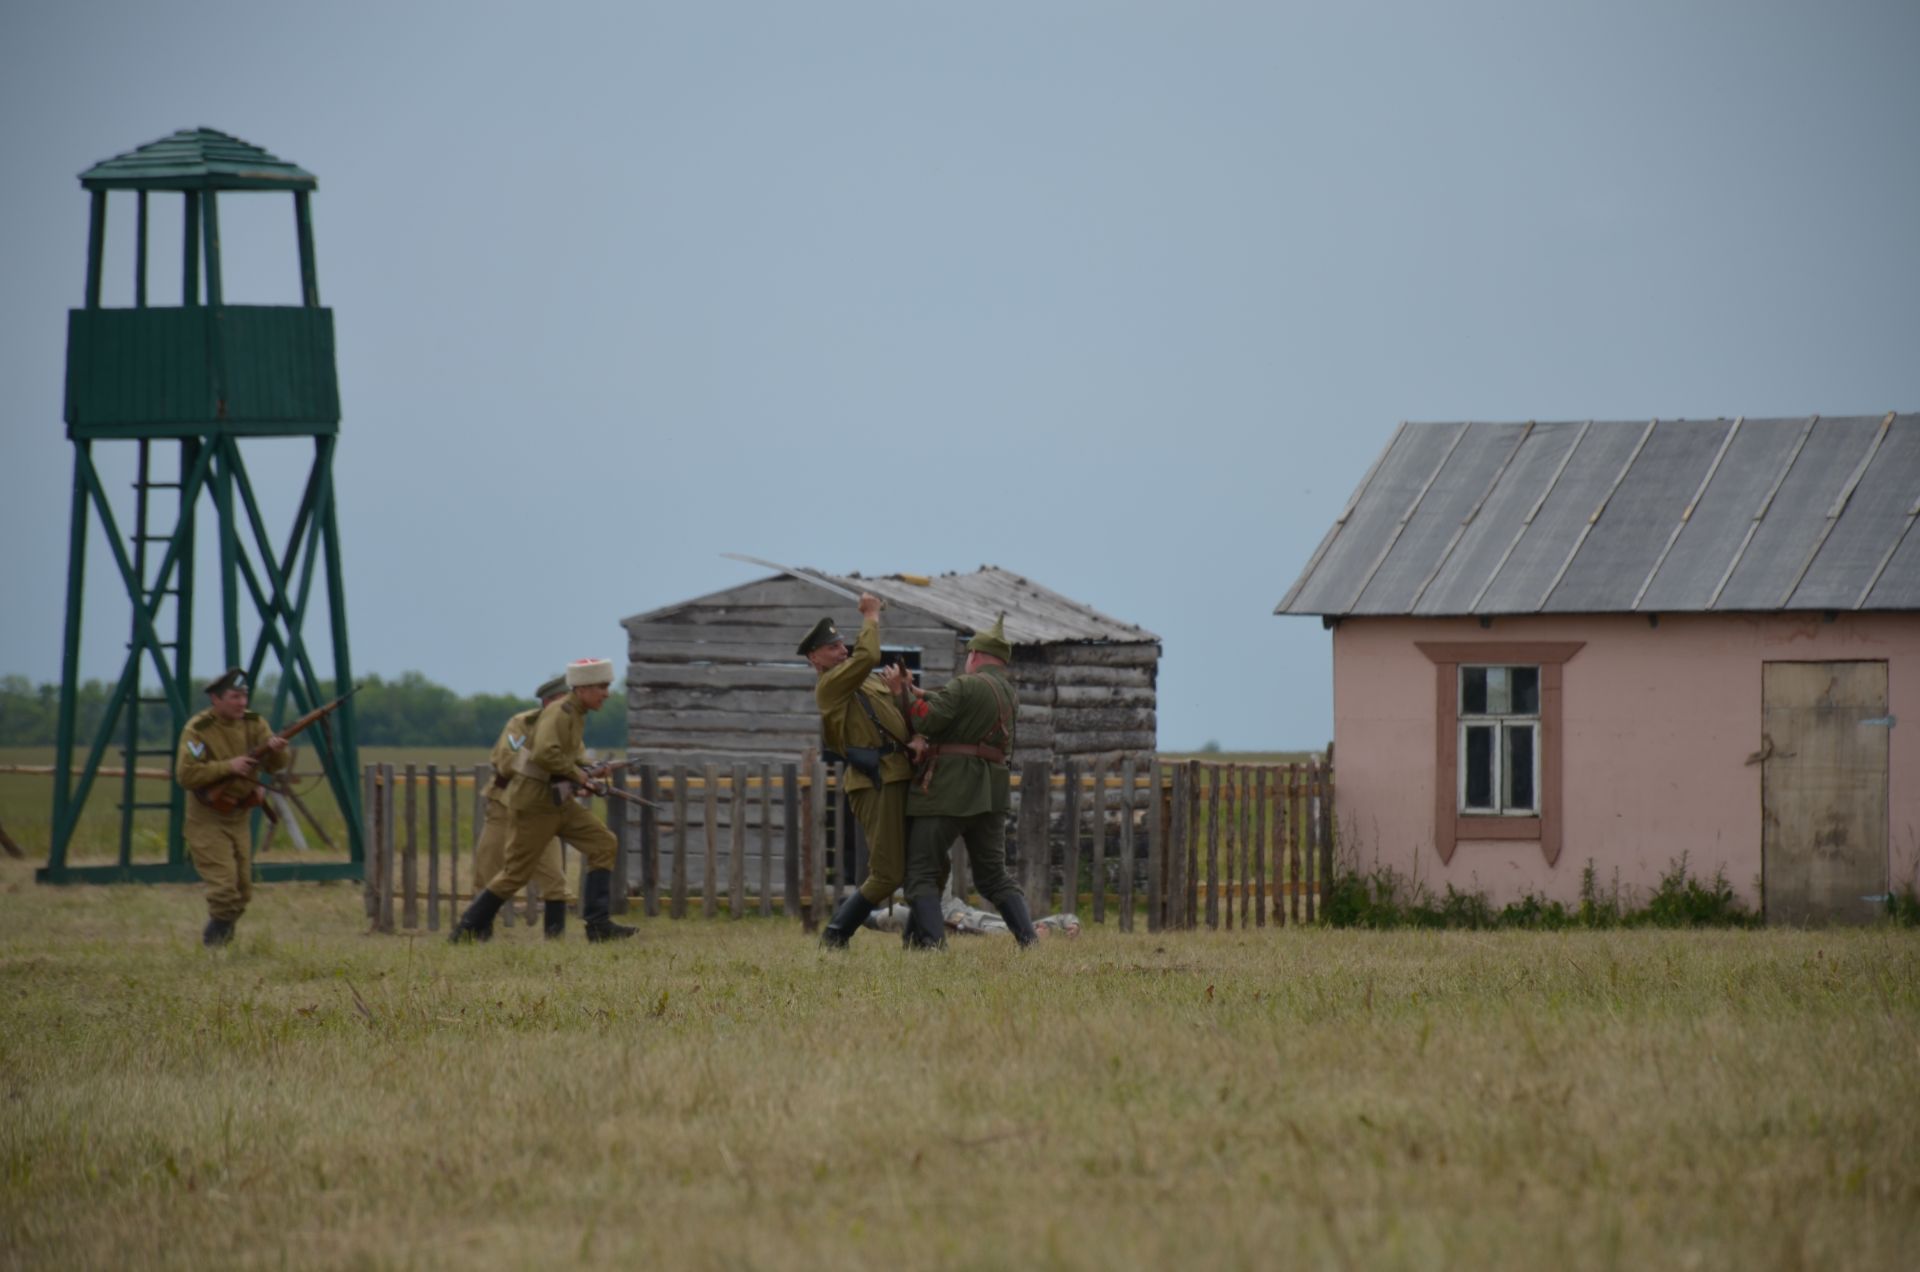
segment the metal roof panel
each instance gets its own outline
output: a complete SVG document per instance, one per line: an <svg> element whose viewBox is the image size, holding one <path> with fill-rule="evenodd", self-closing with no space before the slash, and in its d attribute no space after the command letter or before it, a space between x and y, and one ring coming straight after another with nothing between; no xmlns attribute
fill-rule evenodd
<svg viewBox="0 0 1920 1272"><path fill-rule="evenodd" d="M1548 612L1607 612L1631 610L1642 587L1671 538L1732 426L1728 421L1673 421L1658 423L1614 492L1544 607Z"/></svg>
<svg viewBox="0 0 1920 1272"><path fill-rule="evenodd" d="M1356 613L1396 614L1409 612L1421 590L1448 549L1454 546L1465 519L1477 508L1528 427L1524 423L1467 427L1409 517L1404 528L1350 611Z"/></svg>
<svg viewBox="0 0 1920 1272"><path fill-rule="evenodd" d="M1715 590L1733 562L1764 496L1791 456L1806 422L1801 419L1742 420L1740 427L1707 488L1700 494L1692 513L1642 597L1638 609L1644 612L1687 612L1708 610Z"/></svg>
<svg viewBox="0 0 1920 1272"><path fill-rule="evenodd" d="M1915 475L1920 473L1920 422L1911 417L1896 417L1889 422L1886 435L1791 598L1790 609L1853 609L1862 602L1873 576L1906 529L1909 508L1917 494ZM1907 604L1920 604L1920 598L1909 597Z"/></svg>
<svg viewBox="0 0 1920 1272"><path fill-rule="evenodd" d="M1879 416L1818 420L1714 606L1718 611L1770 611L1784 608L1788 589L1802 572L1826 525L1826 514L1878 434Z"/></svg>
<svg viewBox="0 0 1920 1272"><path fill-rule="evenodd" d="M1535 423L1458 542L1415 604L1414 612L1425 615L1462 615L1471 612L1472 602L1488 582L1514 542L1525 516L1537 501L1584 427L1576 422Z"/></svg>
<svg viewBox="0 0 1920 1272"><path fill-rule="evenodd" d="M1486 614L1538 612L1596 510L1618 482L1627 461L1646 432L1645 422L1594 423L1578 446L1565 470L1494 580L1472 609L1474 613Z"/></svg>

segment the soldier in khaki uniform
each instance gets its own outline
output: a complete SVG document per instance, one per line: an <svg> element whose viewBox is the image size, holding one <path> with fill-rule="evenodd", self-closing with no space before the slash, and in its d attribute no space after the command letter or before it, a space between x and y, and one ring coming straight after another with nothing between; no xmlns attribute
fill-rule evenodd
<svg viewBox="0 0 1920 1272"><path fill-rule="evenodd" d="M256 771L280 772L288 768L292 757L286 741L278 737L259 715L248 710L249 687L245 669L234 667L204 687L210 707L192 717L182 732L175 762L175 780L189 792L183 834L196 869L207 886L208 921L202 941L208 947L227 945L252 896L249 813L264 804L265 796ZM266 747L263 760L256 760L248 753Z"/></svg>
<svg viewBox="0 0 1920 1272"><path fill-rule="evenodd" d="M510 831L510 812L503 798L512 777L517 756L531 740L533 729L541 710L567 692L564 676L555 676L541 685L535 695L541 705L516 714L507 721L489 756L493 775L486 792L483 828L474 849L473 865L476 896L501 870ZM562 861L561 844L558 838L550 840L537 858L532 877L544 900L544 935L555 940L564 934L569 893ZM480 941L492 939L491 923L475 933Z"/></svg>
<svg viewBox="0 0 1920 1272"><path fill-rule="evenodd" d="M821 717L824 749L848 759L841 773L850 803L869 843L868 876L842 903L822 932L822 945L844 948L874 909L887 900L905 881L907 787L914 771L905 751L910 731L891 691L875 672L881 658L878 618L882 602L863 592L857 604L864 621L851 652L829 617L820 619L797 648L818 674L815 697ZM862 762L872 760L872 772Z"/></svg>
<svg viewBox="0 0 1920 1272"><path fill-rule="evenodd" d="M449 939L458 942L482 938L501 906L528 881L547 842L559 835L587 858L588 867L581 910L588 941L596 942L633 937L636 929L611 922L611 876L617 845L616 836L573 797L577 792L595 789L583 769L585 716L606 702L614 675L610 660L585 658L567 666L565 678L570 692L540 709L528 744L520 749L504 799L510 813L510 830L502 868L466 909Z"/></svg>
<svg viewBox="0 0 1920 1272"><path fill-rule="evenodd" d="M1010 805L1009 758L1013 749L1018 696L1006 672L1012 649L1004 634L1002 616L991 629L970 639L965 672L930 697L917 691L910 712L917 734L909 744L920 770L909 794L908 897L917 933L915 943L923 947L944 945L941 894L954 838L964 838L977 887L997 910L1023 948L1038 940L1023 894L1006 870L1005 824Z"/></svg>

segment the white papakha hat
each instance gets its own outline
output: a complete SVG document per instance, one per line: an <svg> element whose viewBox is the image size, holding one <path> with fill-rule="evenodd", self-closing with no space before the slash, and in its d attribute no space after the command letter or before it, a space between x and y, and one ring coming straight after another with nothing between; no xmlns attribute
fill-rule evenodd
<svg viewBox="0 0 1920 1272"><path fill-rule="evenodd" d="M596 685L610 685L614 678L613 667L610 660L589 658L574 661L568 664L565 674L566 683L570 688Z"/></svg>

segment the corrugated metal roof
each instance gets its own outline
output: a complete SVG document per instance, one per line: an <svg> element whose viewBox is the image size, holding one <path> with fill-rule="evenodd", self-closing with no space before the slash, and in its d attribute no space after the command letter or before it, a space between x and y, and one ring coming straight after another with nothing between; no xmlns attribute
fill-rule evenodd
<svg viewBox="0 0 1920 1272"><path fill-rule="evenodd" d="M201 190L316 190L316 176L241 139L205 127L183 130L97 164L79 175L83 188L91 190L124 189Z"/></svg>
<svg viewBox="0 0 1920 1272"><path fill-rule="evenodd" d="M1398 430L1275 612L1334 616L1894 609L1920 607L1920 419L1890 413L1883 417L1647 422L1405 424Z"/></svg>
<svg viewBox="0 0 1920 1272"><path fill-rule="evenodd" d="M868 577L859 574L839 575L803 566L794 567L855 591L869 591L886 601L926 613L965 636L988 628L1004 613L1004 630L1012 644L1109 643L1159 643L1161 637L1139 626L1123 622L997 566L983 565L978 571L930 576L923 585L900 574ZM735 588L679 603L623 619L628 624L660 618L699 602L712 601ZM804 572L790 576L812 583Z"/></svg>

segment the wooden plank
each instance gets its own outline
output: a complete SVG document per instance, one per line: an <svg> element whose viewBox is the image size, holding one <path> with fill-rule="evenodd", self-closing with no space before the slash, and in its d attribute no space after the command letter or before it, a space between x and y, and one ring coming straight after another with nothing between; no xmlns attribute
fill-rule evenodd
<svg viewBox="0 0 1920 1272"><path fill-rule="evenodd" d="M1069 675L1064 669L1068 667L1157 667L1160 659L1159 645L1153 643L1128 643L1095 645L1056 645L1049 650L1058 674L1064 679Z"/></svg>
<svg viewBox="0 0 1920 1272"><path fill-rule="evenodd" d="M675 919L685 919L687 910L688 881L687 876L689 846L688 841L687 797L686 768L678 765L672 770L674 825L674 851L671 872L670 915Z"/></svg>
<svg viewBox="0 0 1920 1272"><path fill-rule="evenodd" d="M1082 799L1080 767L1070 758L1061 766L1065 779L1063 794L1064 800L1061 904L1058 913L1077 913L1078 896Z"/></svg>
<svg viewBox="0 0 1920 1272"><path fill-rule="evenodd" d="M1110 753L1141 752L1153 750L1157 742L1157 733L1150 729L1118 731L1081 732L1064 730L1056 726L1052 738L1052 749L1062 754L1090 755L1103 752Z"/></svg>
<svg viewBox="0 0 1920 1272"><path fill-rule="evenodd" d="M1217 930L1220 924L1219 865L1221 819L1220 812L1221 780L1222 770L1213 768L1206 776L1206 920L1209 930Z"/></svg>
<svg viewBox="0 0 1920 1272"><path fill-rule="evenodd" d="M1062 706L1051 709L1056 739L1071 735L1114 733L1123 734L1152 732L1157 729L1156 712L1152 706L1138 707L1109 706L1095 707L1088 706L1068 707ZM1037 713L1044 718L1048 708L1021 708Z"/></svg>
<svg viewBox="0 0 1920 1272"><path fill-rule="evenodd" d="M1125 756L1121 762L1121 785L1119 808L1121 822L1119 839L1120 865L1118 884L1118 927L1123 932L1134 931L1135 881L1136 860L1135 811L1137 806L1136 765L1134 756Z"/></svg>
<svg viewBox="0 0 1920 1272"><path fill-rule="evenodd" d="M1291 762L1287 767L1288 845L1292 883L1289 899L1292 923L1298 924L1301 920L1303 880L1302 875L1302 842L1304 835L1302 813L1304 806L1301 765Z"/></svg>
<svg viewBox="0 0 1920 1272"><path fill-rule="evenodd" d="M377 920L378 855L377 850L377 814L375 810L376 766L370 763L363 765L360 776L361 790L363 861L363 907L365 916L370 923Z"/></svg>
<svg viewBox="0 0 1920 1272"><path fill-rule="evenodd" d="M417 875L417 774L415 764L409 763L404 768L404 855L402 861L401 883L403 891L402 912L402 925L412 931L418 928Z"/></svg>
<svg viewBox="0 0 1920 1272"><path fill-rule="evenodd" d="M638 691L655 689L704 688L716 691L743 689L798 690L810 693L818 677L804 662L785 665L766 663L725 665L711 664L630 662L625 670L629 696Z"/></svg>
<svg viewBox="0 0 1920 1272"><path fill-rule="evenodd" d="M439 931L441 902L440 883L439 782L438 764L428 764L426 771L426 782L428 837L428 894L427 927L429 931Z"/></svg>
<svg viewBox="0 0 1920 1272"><path fill-rule="evenodd" d="M772 912L772 888L771 865L774 852L774 831L772 819L772 765L763 762L759 767L760 827L759 913L763 917L770 917Z"/></svg>
<svg viewBox="0 0 1920 1272"><path fill-rule="evenodd" d="M1188 930L1197 929L1202 921L1202 851L1206 830L1203 802L1206 787L1202 765L1196 761L1189 761L1188 801L1189 805L1187 821L1188 847L1184 895L1185 925Z"/></svg>
<svg viewBox="0 0 1920 1272"><path fill-rule="evenodd" d="M799 754L810 745L818 745L817 717L810 730L799 732L670 732L629 722L630 750L665 766L681 763L704 762L704 757L729 764L738 758L756 762L762 759L774 760Z"/></svg>
<svg viewBox="0 0 1920 1272"><path fill-rule="evenodd" d="M1106 766L1103 759L1096 758L1091 767L1091 816L1092 832L1090 865L1092 920L1096 923L1104 923L1106 908Z"/></svg>
<svg viewBox="0 0 1920 1272"><path fill-rule="evenodd" d="M1336 826L1334 819L1334 777L1331 759L1333 745L1329 742L1328 761L1322 772L1322 799L1321 810L1320 855L1317 865L1315 885L1312 890L1311 911L1317 918L1324 913L1329 883L1333 867L1334 837Z"/></svg>
<svg viewBox="0 0 1920 1272"><path fill-rule="evenodd" d="M1072 665L1056 669L1053 679L1060 691L1098 687L1153 690L1157 677L1153 668L1142 666L1113 667Z"/></svg>
<svg viewBox="0 0 1920 1272"><path fill-rule="evenodd" d="M778 689L694 687L690 686L632 690L627 697L628 718L650 718L659 713L690 712L786 715L817 713L811 688L799 686Z"/></svg>
<svg viewBox="0 0 1920 1272"><path fill-rule="evenodd" d="M396 770L393 764L382 764L380 774L382 789L382 817L381 832L382 854L382 881L380 903L380 930L387 935L395 932L395 826L397 798Z"/></svg>
<svg viewBox="0 0 1920 1272"><path fill-rule="evenodd" d="M1255 829L1253 819L1255 802L1254 789L1260 770L1255 766L1242 766L1239 792L1240 810L1239 836L1240 858L1238 876L1240 891L1240 925L1243 930L1250 925L1250 914L1255 894L1252 882L1252 858Z"/></svg>
<svg viewBox="0 0 1920 1272"><path fill-rule="evenodd" d="M746 816L734 816L731 831L728 870L730 917L737 920L745 916L746 847ZM730 801L736 808L743 808L748 798L746 765L737 762L732 771L732 779L729 793Z"/></svg>
<svg viewBox="0 0 1920 1272"><path fill-rule="evenodd" d="M1270 799L1273 769L1268 765L1262 765L1255 769L1256 789L1252 815L1254 914L1255 926L1262 929L1267 925L1267 862L1271 840Z"/></svg>
<svg viewBox="0 0 1920 1272"><path fill-rule="evenodd" d="M1016 842L1018 853L1018 872L1015 877L1027 896L1035 914L1049 913L1051 889L1049 876L1050 766L1041 761L1027 760L1020 769L1019 805L1016 823Z"/></svg>
<svg viewBox="0 0 1920 1272"><path fill-rule="evenodd" d="M1062 710L1144 710L1151 713L1156 706L1157 696L1150 686L1106 685L1073 685L1063 684L1051 689L1052 700L1049 705Z"/></svg>
<svg viewBox="0 0 1920 1272"><path fill-rule="evenodd" d="M709 763L703 767L704 835L702 894L702 918L711 919L717 916L718 842L718 810L720 789L715 764Z"/></svg>
<svg viewBox="0 0 1920 1272"><path fill-rule="evenodd" d="M795 697L795 709L785 713L703 709L658 709L643 707L629 712L630 733L643 734L648 731L686 735L689 744L703 743L705 734L756 734L764 732L812 736L819 728L818 712L799 710L805 701Z"/></svg>
<svg viewBox="0 0 1920 1272"><path fill-rule="evenodd" d="M1175 930L1185 930L1188 924L1192 888L1190 865L1193 849L1191 830L1191 787L1198 769L1190 763L1179 763L1173 766L1173 785L1170 793L1172 814L1167 867L1167 926Z"/></svg>
<svg viewBox="0 0 1920 1272"><path fill-rule="evenodd" d="M450 912L456 918L463 908L464 895L461 890L459 865L461 840L460 815L459 773L457 766L449 769L448 807L449 815L449 890Z"/></svg>

